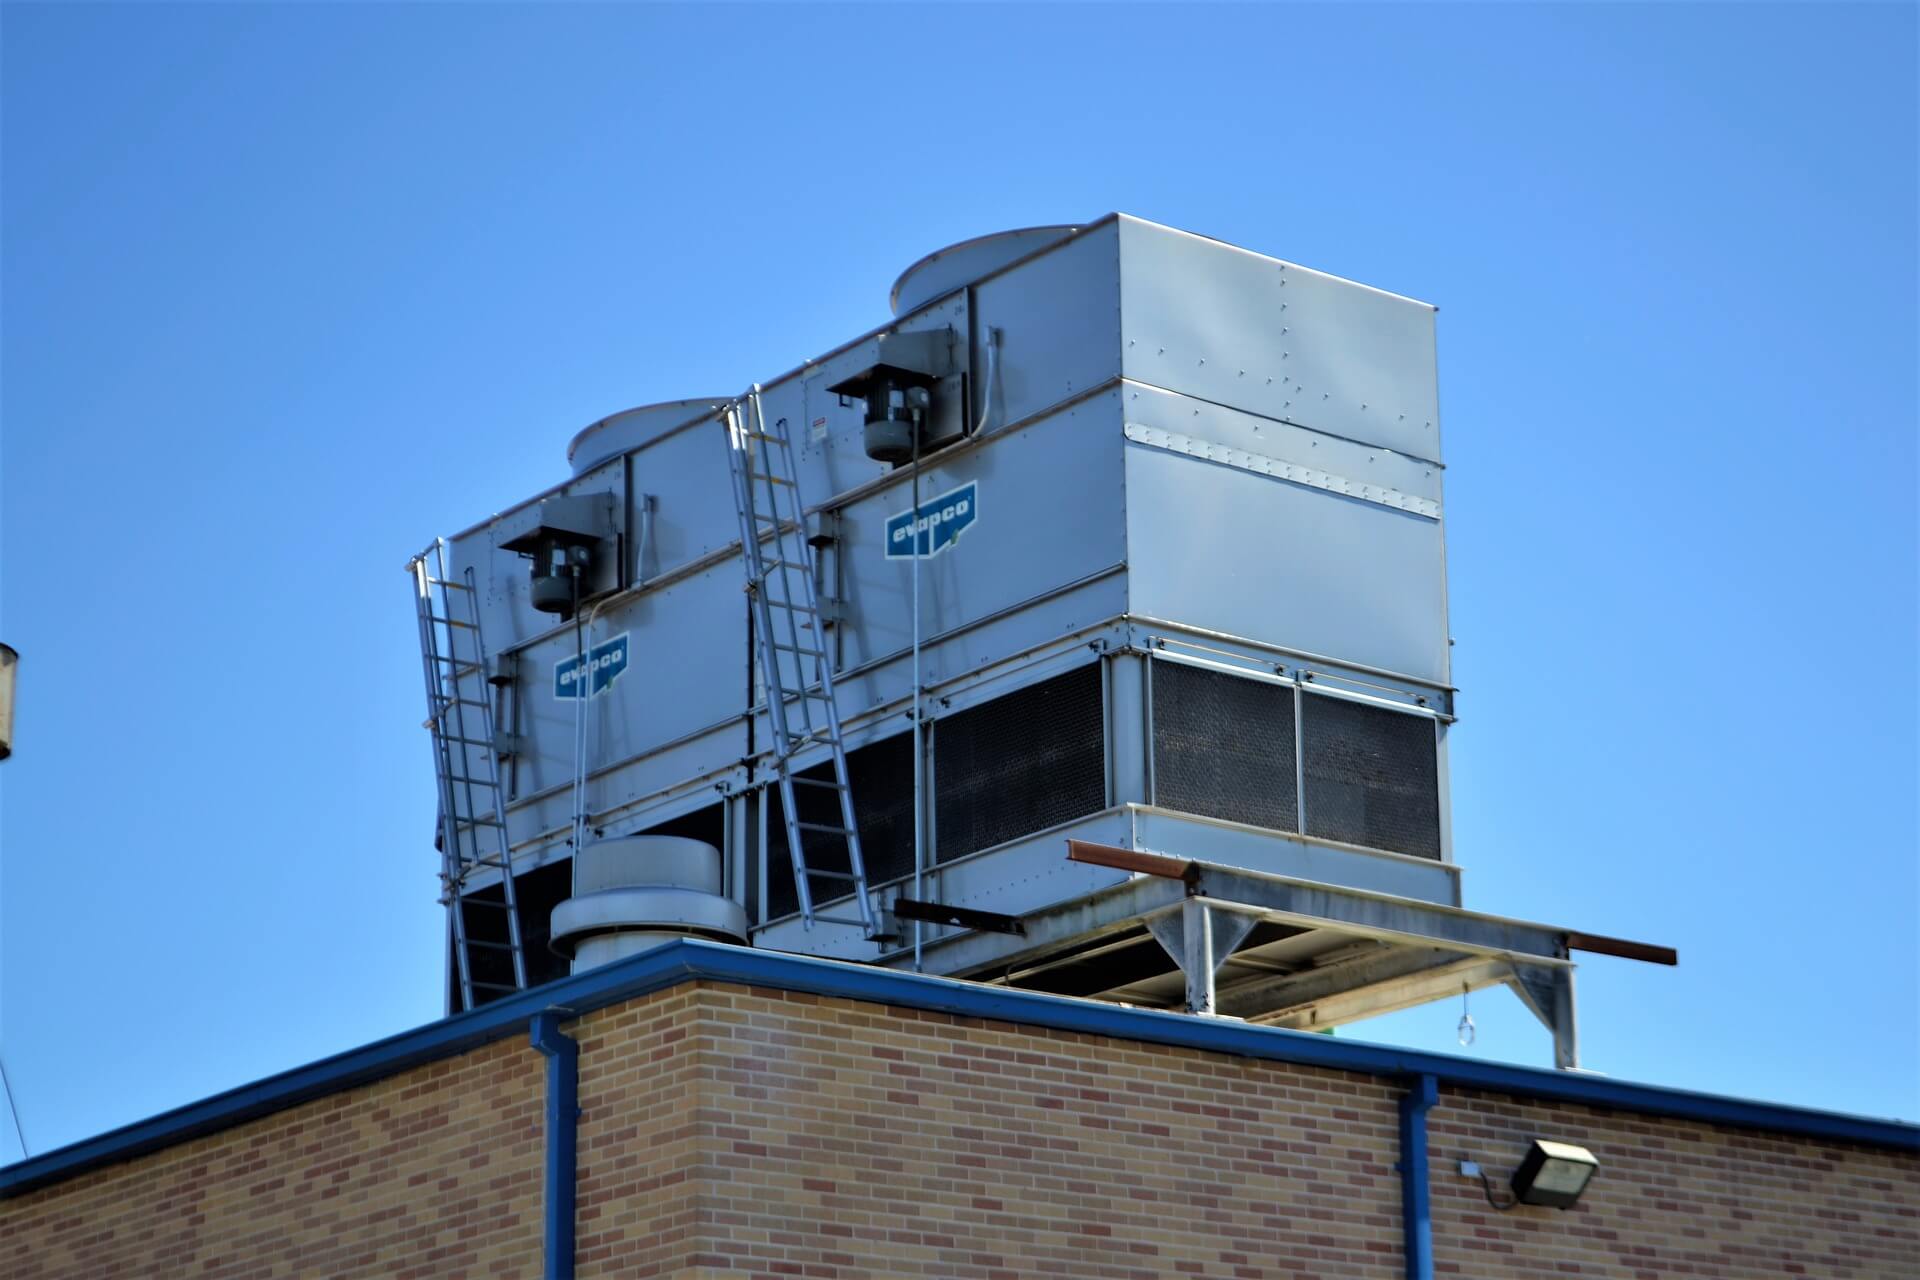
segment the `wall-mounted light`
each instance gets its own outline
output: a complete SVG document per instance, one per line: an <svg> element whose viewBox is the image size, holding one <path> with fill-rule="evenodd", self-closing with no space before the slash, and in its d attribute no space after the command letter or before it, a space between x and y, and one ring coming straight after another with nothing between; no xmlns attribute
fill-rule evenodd
<svg viewBox="0 0 1920 1280"><path fill-rule="evenodd" d="M1598 1167L1598 1160L1585 1148L1565 1143L1535 1140L1510 1181L1514 1194L1521 1203L1567 1209L1578 1201Z"/></svg>
<svg viewBox="0 0 1920 1280"><path fill-rule="evenodd" d="M18 653L10 646L0 643L0 761L11 755Z"/></svg>
<svg viewBox="0 0 1920 1280"><path fill-rule="evenodd" d="M1598 1161L1587 1149L1571 1144L1536 1139L1510 1180L1514 1199L1506 1203L1496 1201L1490 1180L1477 1162L1464 1160L1459 1163L1460 1174L1481 1180L1489 1204L1504 1212L1522 1203L1567 1209L1579 1200L1598 1167Z"/></svg>

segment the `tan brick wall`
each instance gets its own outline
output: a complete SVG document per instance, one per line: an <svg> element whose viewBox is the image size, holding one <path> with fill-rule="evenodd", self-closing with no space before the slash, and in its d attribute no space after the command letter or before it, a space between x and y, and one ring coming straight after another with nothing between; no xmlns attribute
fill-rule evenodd
<svg viewBox="0 0 1920 1280"><path fill-rule="evenodd" d="M107 1166L0 1203L0 1275L10 1279L135 1277L237 1278L334 1276L531 1278L540 1275L543 1060L521 1036L123 1163Z"/></svg>
<svg viewBox="0 0 1920 1280"><path fill-rule="evenodd" d="M1533 1280L1544 1275L1659 1280L1686 1275L1740 1280L1800 1276L1829 1280L1911 1280L1920 1275L1920 1159L1872 1148L1783 1137L1683 1121L1443 1088L1429 1121L1436 1273L1485 1280ZM1503 1204L1510 1199L1505 1181L1535 1137L1570 1141L1591 1149L1601 1166L1578 1205L1566 1211L1526 1206L1502 1214L1489 1206L1482 1184L1459 1176L1458 1161L1473 1158L1485 1167Z"/></svg>
<svg viewBox="0 0 1920 1280"><path fill-rule="evenodd" d="M1380 1277L1398 1274L1399 1224L1394 1087L1365 1077L803 995L712 986L675 1018L685 1037L646 1056L627 1047L657 1039L652 1017L595 1015L584 1032L582 1277L655 1276L674 1255L706 1276L1158 1277L1162 1275ZM664 1155L638 1158L625 1181L605 1177L614 1133L638 1142L656 1115ZM662 1224L674 1234L668 1249L648 1234ZM647 1188L671 1193L649 1205Z"/></svg>
<svg viewBox="0 0 1920 1280"><path fill-rule="evenodd" d="M688 985L581 1017L567 1029L582 1044L578 1251L581 1277L1029 1277L1401 1277L1396 1081L834 999L728 986ZM544 1060L521 1037L0 1203L0 1277L538 1276L540 1260ZM1910 1155L1444 1088L1430 1119L1438 1273L1487 1280L1550 1277L1920 1277L1920 1160ZM1577 1209L1495 1212L1454 1166L1469 1157L1503 1179L1536 1134L1589 1145L1604 1167Z"/></svg>
<svg viewBox="0 0 1920 1280"><path fill-rule="evenodd" d="M579 1276L685 1276L700 1250L698 1192L708 1177L715 1122L698 1032L705 992L689 984L648 998L590 1013L566 1028L581 1047L576 1256Z"/></svg>

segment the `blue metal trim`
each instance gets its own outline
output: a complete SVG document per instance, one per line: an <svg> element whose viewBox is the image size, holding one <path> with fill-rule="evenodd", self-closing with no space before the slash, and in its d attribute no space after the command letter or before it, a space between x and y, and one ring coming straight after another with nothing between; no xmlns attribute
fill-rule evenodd
<svg viewBox="0 0 1920 1280"><path fill-rule="evenodd" d="M688 981L726 982L831 996L1395 1078L1432 1074L1442 1086L1483 1090L1920 1153L1918 1125L1622 1082L1602 1077L1485 1062L1177 1013L1164 1013L869 966L688 939L537 988L0 1169L0 1198L112 1161L123 1160L517 1034L538 1012L555 1005L582 1014Z"/></svg>
<svg viewBox="0 0 1920 1280"><path fill-rule="evenodd" d="M578 1043L560 1031L560 1018L574 1016L572 1009L548 1009L534 1015L529 1028L530 1044L548 1058L545 1116L544 1224L543 1245L545 1280L573 1280L575 1270L578 1092Z"/></svg>
<svg viewBox="0 0 1920 1280"><path fill-rule="evenodd" d="M1427 1114L1438 1101L1438 1082L1432 1074L1415 1076L1410 1090L1399 1098L1400 1171L1402 1180L1402 1201L1405 1274L1408 1280L1433 1280L1434 1268L1430 1197L1430 1175Z"/></svg>

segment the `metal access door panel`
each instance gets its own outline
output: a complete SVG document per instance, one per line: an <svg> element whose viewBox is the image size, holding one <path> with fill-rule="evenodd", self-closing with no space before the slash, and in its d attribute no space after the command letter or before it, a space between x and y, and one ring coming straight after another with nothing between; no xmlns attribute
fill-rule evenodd
<svg viewBox="0 0 1920 1280"><path fill-rule="evenodd" d="M954 494L969 502L963 529L955 539L919 562L922 637L937 637L1005 609L1065 589L1126 559L1118 388L1069 406L1030 426L995 437L925 469L920 486L923 513ZM848 614L841 664L850 668L910 648L912 641L913 558L889 553L889 521L906 515L913 502L909 484L895 483L843 509L843 585ZM1036 625L1024 648L1055 638L1060 632ZM956 652L951 657L966 661L975 655Z"/></svg>
<svg viewBox="0 0 1920 1280"><path fill-rule="evenodd" d="M1443 688L1448 682L1442 525L1433 517L1130 439L1126 447L1130 611L1393 672Z"/></svg>
<svg viewBox="0 0 1920 1280"><path fill-rule="evenodd" d="M515 763L520 797L572 784L577 713L584 713L588 760L598 769L739 716L746 699L747 661L746 610L737 561L726 561L666 587L621 601L587 624L584 618L579 641L570 626L521 652L515 688L524 753ZM556 695L555 666L575 660L577 649L608 645L626 636L625 669L584 701ZM598 809L613 798L595 790L588 795L591 807Z"/></svg>
<svg viewBox="0 0 1920 1280"><path fill-rule="evenodd" d="M1429 305L1243 250L1223 243L1122 216L1119 220L1125 373L1128 378L1431 461L1441 458L1434 337L1434 309Z"/></svg>

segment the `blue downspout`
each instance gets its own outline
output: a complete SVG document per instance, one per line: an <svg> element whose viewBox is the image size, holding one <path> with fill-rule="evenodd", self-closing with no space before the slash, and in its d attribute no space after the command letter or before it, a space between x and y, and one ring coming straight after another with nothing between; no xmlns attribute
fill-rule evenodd
<svg viewBox="0 0 1920 1280"><path fill-rule="evenodd" d="M1402 1179L1402 1189L1405 1273L1409 1280L1433 1280L1434 1266L1430 1208L1430 1173L1426 1114L1437 1103L1437 1080L1431 1073L1414 1076L1410 1090L1399 1098L1400 1171Z"/></svg>
<svg viewBox="0 0 1920 1280"><path fill-rule="evenodd" d="M548 1058L545 1117L544 1235L543 1240L545 1280L573 1280L575 1273L575 1227L578 1096L578 1043L560 1031L560 1018L573 1015L567 1010L545 1010L534 1015L529 1026L531 1045Z"/></svg>

